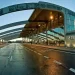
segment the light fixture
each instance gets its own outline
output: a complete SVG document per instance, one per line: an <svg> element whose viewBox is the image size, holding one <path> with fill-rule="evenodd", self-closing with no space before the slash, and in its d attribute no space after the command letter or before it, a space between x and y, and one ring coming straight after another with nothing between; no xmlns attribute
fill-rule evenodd
<svg viewBox="0 0 75 75"><path fill-rule="evenodd" d="M73 44L73 47L75 47L75 44Z"/></svg>
<svg viewBox="0 0 75 75"><path fill-rule="evenodd" d="M38 26L40 27L40 23Z"/></svg>
<svg viewBox="0 0 75 75"><path fill-rule="evenodd" d="M62 17L60 14L60 19Z"/></svg>
<svg viewBox="0 0 75 75"><path fill-rule="evenodd" d="M70 43L65 44L69 47L70 47Z"/></svg>
<svg viewBox="0 0 75 75"><path fill-rule="evenodd" d="M32 30L34 30L33 28Z"/></svg>
<svg viewBox="0 0 75 75"><path fill-rule="evenodd" d="M53 19L53 15L51 15L50 17L51 21Z"/></svg>

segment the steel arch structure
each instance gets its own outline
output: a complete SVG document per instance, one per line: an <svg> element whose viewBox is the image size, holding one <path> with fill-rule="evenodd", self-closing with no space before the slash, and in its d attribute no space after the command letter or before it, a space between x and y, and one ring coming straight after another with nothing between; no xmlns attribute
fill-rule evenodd
<svg viewBox="0 0 75 75"><path fill-rule="evenodd" d="M5 34L16 31L21 30L24 28L22 27L20 28L13 29L11 30L5 31L1 33L0 34L1 35Z"/></svg>
<svg viewBox="0 0 75 75"><path fill-rule="evenodd" d="M18 21L20 22L16 22L8 24L1 26L0 25L0 30L1 30L11 27L17 26L21 25L26 24L29 22L27 21Z"/></svg>

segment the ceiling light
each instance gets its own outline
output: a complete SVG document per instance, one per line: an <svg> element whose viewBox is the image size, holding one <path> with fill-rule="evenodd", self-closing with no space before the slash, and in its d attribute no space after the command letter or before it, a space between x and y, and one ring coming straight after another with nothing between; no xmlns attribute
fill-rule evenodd
<svg viewBox="0 0 75 75"><path fill-rule="evenodd" d="M52 14L50 17L51 21L53 18Z"/></svg>

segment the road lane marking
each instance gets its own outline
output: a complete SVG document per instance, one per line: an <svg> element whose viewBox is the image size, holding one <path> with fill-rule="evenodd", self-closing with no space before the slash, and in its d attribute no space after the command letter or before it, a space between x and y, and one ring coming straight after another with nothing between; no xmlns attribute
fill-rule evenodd
<svg viewBox="0 0 75 75"><path fill-rule="evenodd" d="M43 55L40 53L38 53L38 55Z"/></svg>
<svg viewBox="0 0 75 75"><path fill-rule="evenodd" d="M75 73L75 69L71 68L69 70Z"/></svg>
<svg viewBox="0 0 75 75"><path fill-rule="evenodd" d="M62 65L62 63L55 60L53 62L57 64Z"/></svg>
<svg viewBox="0 0 75 75"><path fill-rule="evenodd" d="M75 73L75 69L71 68L69 70Z"/></svg>
<svg viewBox="0 0 75 75"><path fill-rule="evenodd" d="M35 50L34 53L37 53Z"/></svg>
<svg viewBox="0 0 75 75"><path fill-rule="evenodd" d="M48 59L50 58L47 56L43 56Z"/></svg>
<svg viewBox="0 0 75 75"><path fill-rule="evenodd" d="M12 61L12 55L10 58L10 61Z"/></svg>
<svg viewBox="0 0 75 75"><path fill-rule="evenodd" d="M64 64L56 60L53 61L53 62L66 68L70 71L74 73L75 73L75 69L71 68L69 69L64 65L62 65ZM75 53L68 52L66 51L54 50L53 51L63 52L66 53L75 54ZM43 55L41 53L37 53L37 52L31 49L30 50L32 51L38 54L39 55ZM48 59L50 58L47 56L43 56ZM48 50L51 51L53 50ZM46 52L45 50L44 52Z"/></svg>

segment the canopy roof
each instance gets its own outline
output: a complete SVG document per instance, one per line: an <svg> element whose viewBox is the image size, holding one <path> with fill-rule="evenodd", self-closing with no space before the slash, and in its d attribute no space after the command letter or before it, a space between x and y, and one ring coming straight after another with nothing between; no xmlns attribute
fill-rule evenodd
<svg viewBox="0 0 75 75"><path fill-rule="evenodd" d="M64 24L64 17L63 13L57 11L44 9L35 9L33 13L29 19L29 21L28 19L29 23L25 25L25 26L20 35L22 37L26 37L30 35L30 34L33 35L37 33L39 33L43 32L47 30L50 30L55 28L62 27Z"/></svg>

